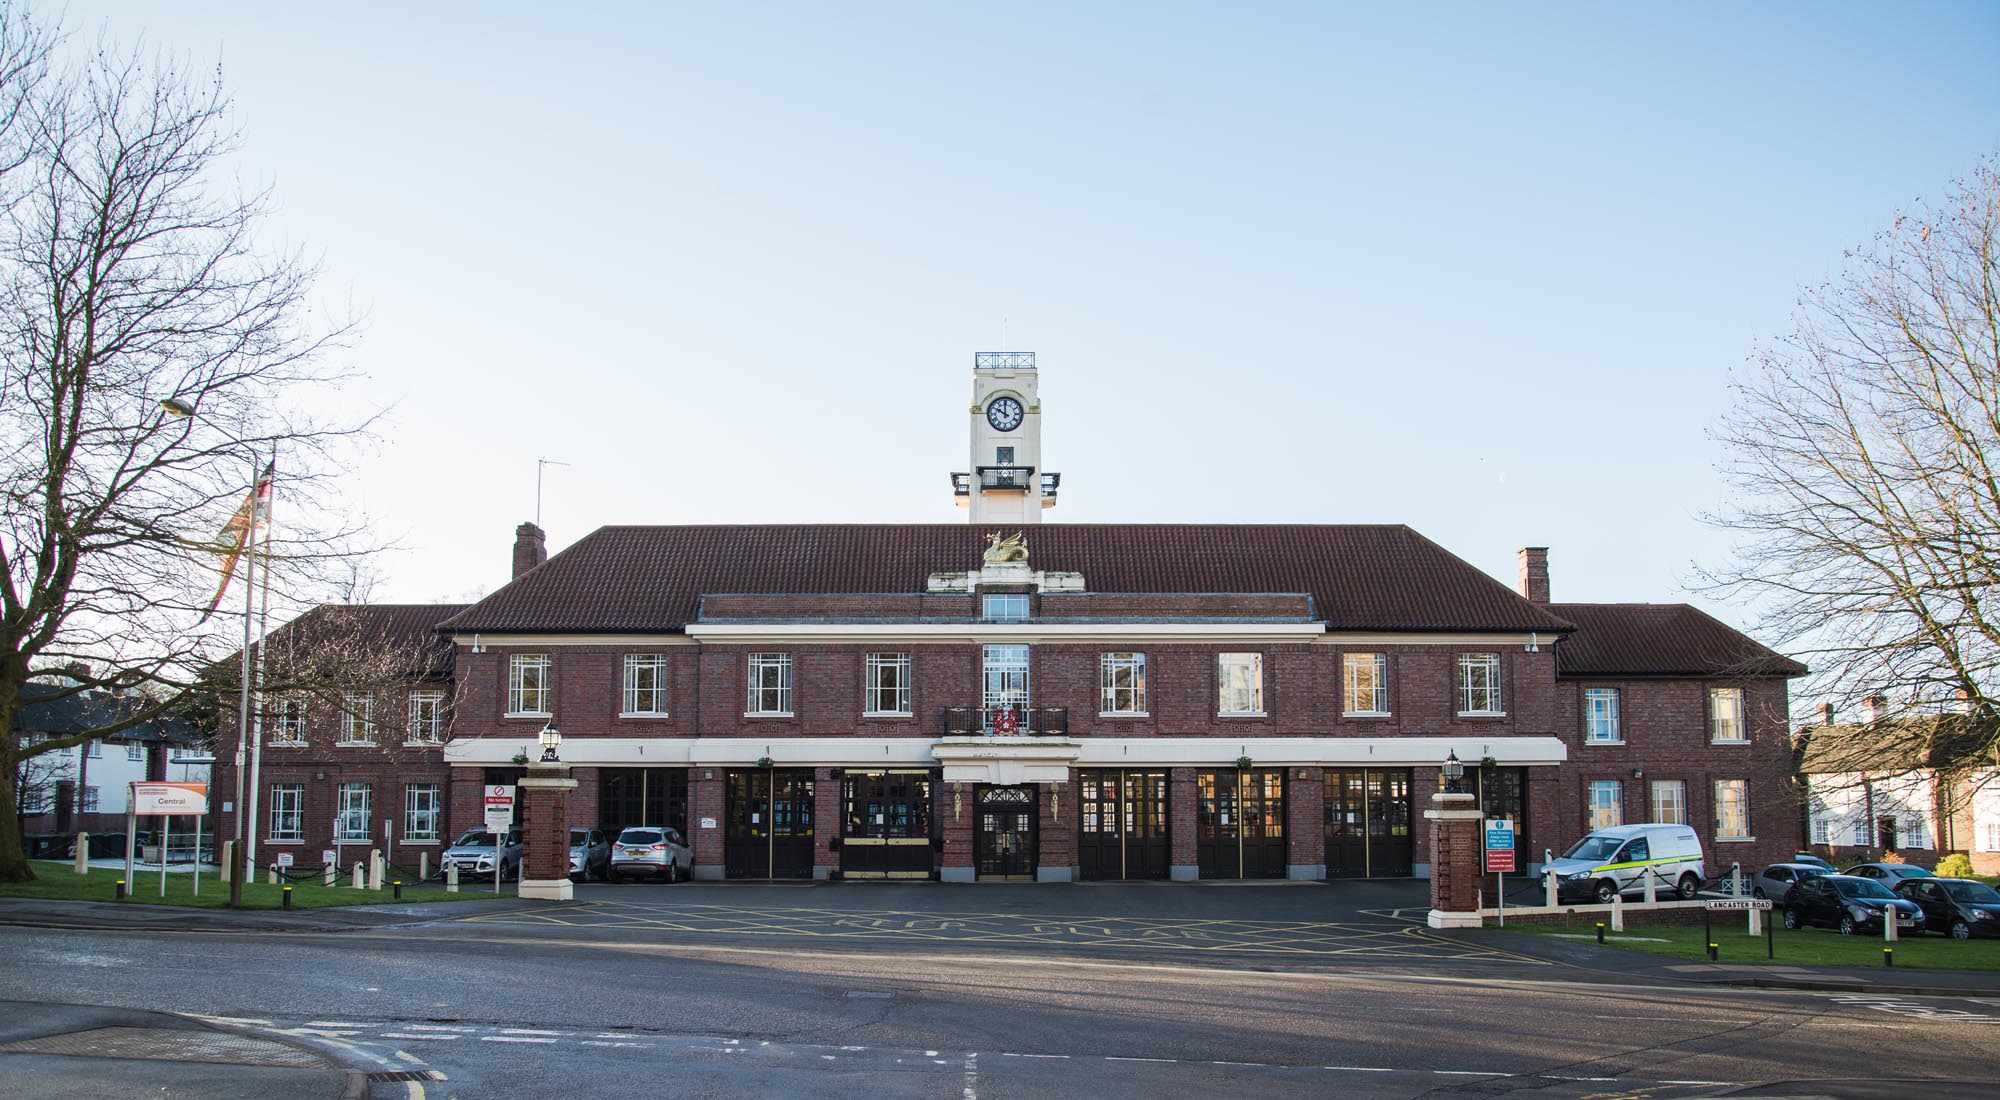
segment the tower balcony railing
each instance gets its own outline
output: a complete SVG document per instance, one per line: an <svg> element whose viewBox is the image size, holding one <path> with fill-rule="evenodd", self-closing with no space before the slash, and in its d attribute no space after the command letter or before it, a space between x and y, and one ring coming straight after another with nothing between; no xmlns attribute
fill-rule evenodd
<svg viewBox="0 0 2000 1100"><path fill-rule="evenodd" d="M976 470L981 490L1009 490L1026 492L1034 486L1035 467L1030 466L978 466Z"/></svg>
<svg viewBox="0 0 2000 1100"><path fill-rule="evenodd" d="M943 736L1068 736L1066 707L943 707L942 726Z"/></svg>
<svg viewBox="0 0 2000 1100"><path fill-rule="evenodd" d="M975 352L975 369L1017 369L1036 370L1036 352Z"/></svg>

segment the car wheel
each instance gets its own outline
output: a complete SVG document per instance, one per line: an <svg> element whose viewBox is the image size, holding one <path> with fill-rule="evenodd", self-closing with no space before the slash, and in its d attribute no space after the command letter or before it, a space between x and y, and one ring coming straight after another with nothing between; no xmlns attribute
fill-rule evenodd
<svg viewBox="0 0 2000 1100"><path fill-rule="evenodd" d="M667 863L667 870L666 879L669 884L676 884L682 881L682 875L678 861L670 858Z"/></svg>
<svg viewBox="0 0 2000 1100"><path fill-rule="evenodd" d="M1752 892L1754 898L1761 899L1766 898L1766 894L1762 887L1755 887Z"/></svg>
<svg viewBox="0 0 2000 1100"><path fill-rule="evenodd" d="M1788 907L1783 910L1783 926L1789 930L1796 930L1800 928L1802 923L1799 913L1796 909Z"/></svg>
<svg viewBox="0 0 2000 1100"><path fill-rule="evenodd" d="M1972 938L1972 930L1969 924L1962 920L1953 920L1949 932L1951 938L1964 940Z"/></svg>
<svg viewBox="0 0 2000 1100"><path fill-rule="evenodd" d="M1840 922L1839 930L1841 935L1851 936L1856 933L1856 926L1851 916L1843 915Z"/></svg>
<svg viewBox="0 0 2000 1100"><path fill-rule="evenodd" d="M1676 895L1683 900L1690 900L1695 897L1700 885L1699 880L1691 873L1684 873L1676 884Z"/></svg>
<svg viewBox="0 0 2000 1100"><path fill-rule="evenodd" d="M1617 896L1619 891L1614 881L1606 879L1598 882L1594 891L1594 896L1599 904L1610 904Z"/></svg>

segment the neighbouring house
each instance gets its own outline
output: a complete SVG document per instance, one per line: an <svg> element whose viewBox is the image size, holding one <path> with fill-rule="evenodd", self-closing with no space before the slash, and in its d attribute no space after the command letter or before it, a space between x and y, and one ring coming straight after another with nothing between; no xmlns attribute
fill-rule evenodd
<svg viewBox="0 0 2000 1100"><path fill-rule="evenodd" d="M2000 777L1992 767L1966 766L1987 738L1982 718L1957 709L1934 715L1888 714L1884 697L1865 699L1860 722L1836 723L1832 705L1821 705L1818 723L1801 728L1795 736L1801 775L1806 788L1806 830L1810 843L1836 862L1867 859L1893 851L1910 863L1930 868L1947 853L1967 853L1980 873L2000 873Z"/></svg>
<svg viewBox="0 0 2000 1100"><path fill-rule="evenodd" d="M167 780L207 782L213 759L205 736L195 726L176 718L159 718L138 723L83 745L29 757L17 778L24 835L124 831L130 782ZM74 681L31 681L23 690L23 704L16 713L12 733L24 743L55 739L119 724L149 702L97 690L74 691Z"/></svg>

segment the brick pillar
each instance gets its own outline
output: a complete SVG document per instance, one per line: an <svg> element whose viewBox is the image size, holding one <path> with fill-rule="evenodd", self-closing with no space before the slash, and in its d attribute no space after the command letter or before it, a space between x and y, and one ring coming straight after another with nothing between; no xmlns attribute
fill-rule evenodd
<svg viewBox="0 0 2000 1100"><path fill-rule="evenodd" d="M944 794L940 801L942 816L942 834L945 842L940 869L940 881L969 883L976 880L973 856L973 840L976 817L976 787L973 783L949 782L944 784Z"/></svg>
<svg viewBox="0 0 2000 1100"><path fill-rule="evenodd" d="M1472 794L1440 793L1432 796L1432 807L1423 813L1431 834L1431 885L1432 907L1427 921L1432 928L1480 927L1478 908L1480 878L1481 838L1479 834L1481 815Z"/></svg>
<svg viewBox="0 0 2000 1100"><path fill-rule="evenodd" d="M696 879L723 880L726 872L723 841L724 797L724 772L720 769L704 767L691 769L689 783L688 840L693 850L693 874Z"/></svg>
<svg viewBox="0 0 2000 1100"><path fill-rule="evenodd" d="M1326 877L1324 852L1325 832L1323 802L1324 769L1316 767L1303 768L1293 767L1287 780L1287 878L1298 880L1322 880Z"/></svg>
<svg viewBox="0 0 2000 1100"><path fill-rule="evenodd" d="M1080 798L1073 782L1035 784L1039 791L1038 849L1035 881L1042 882L1071 882L1077 878L1077 815L1080 811Z"/></svg>
<svg viewBox="0 0 2000 1100"><path fill-rule="evenodd" d="M833 843L841 837L843 803L844 769L818 767L815 772L814 832L815 846L813 876L816 880L827 880L840 867L840 852L833 849Z"/></svg>
<svg viewBox="0 0 2000 1100"><path fill-rule="evenodd" d="M523 840L524 850L518 893L521 898L563 901L573 898L573 887L569 877L569 799L579 782L569 776L569 766L558 763L534 763L518 785L523 804L520 819L525 823Z"/></svg>
<svg viewBox="0 0 2000 1100"><path fill-rule="evenodd" d="M1167 773L1167 877L1176 882L1192 882L1201 877L1200 859L1195 855L1194 768L1168 768Z"/></svg>

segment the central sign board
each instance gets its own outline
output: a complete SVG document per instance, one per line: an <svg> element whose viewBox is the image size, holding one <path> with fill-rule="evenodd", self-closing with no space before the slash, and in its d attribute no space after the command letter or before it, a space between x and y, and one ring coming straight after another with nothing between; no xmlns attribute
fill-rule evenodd
<svg viewBox="0 0 2000 1100"><path fill-rule="evenodd" d="M132 782L131 787L132 813L140 816L153 815L205 815L208 811L206 784L194 782Z"/></svg>
<svg viewBox="0 0 2000 1100"><path fill-rule="evenodd" d="M1488 819L1485 824L1484 843L1487 873L1509 873L1517 871L1515 859L1515 834L1513 821L1506 819Z"/></svg>
<svg viewBox="0 0 2000 1100"><path fill-rule="evenodd" d="M516 787L512 785L486 785L484 789L485 824L488 831L503 839L505 834L513 825L515 809Z"/></svg>

